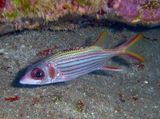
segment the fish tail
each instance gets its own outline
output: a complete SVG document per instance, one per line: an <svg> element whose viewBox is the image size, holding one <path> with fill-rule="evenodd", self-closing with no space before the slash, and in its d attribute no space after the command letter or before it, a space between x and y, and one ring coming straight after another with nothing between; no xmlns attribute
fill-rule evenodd
<svg viewBox="0 0 160 119"><path fill-rule="evenodd" d="M120 51L120 55L126 55L141 62L144 62L144 58L133 52L128 50L129 48L139 40L142 38L142 34L140 33L138 34L132 38L130 38L132 39L128 41L123 44L116 49Z"/></svg>

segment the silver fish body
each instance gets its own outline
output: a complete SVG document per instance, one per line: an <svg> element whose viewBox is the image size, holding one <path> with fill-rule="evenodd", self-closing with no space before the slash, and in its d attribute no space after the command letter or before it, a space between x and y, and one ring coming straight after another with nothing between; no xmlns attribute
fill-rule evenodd
<svg viewBox="0 0 160 119"><path fill-rule="evenodd" d="M66 52L50 58L50 59L47 61L52 63L57 71L59 77L56 77L61 79L58 81L64 81L74 79L80 76L91 72L97 70L101 69L104 65L105 66L107 59L109 59L115 55L115 52L107 52L101 48L99 47L93 46L88 48L77 50L75 50L70 52Z"/></svg>
<svg viewBox="0 0 160 119"><path fill-rule="evenodd" d="M132 52L127 50L130 46L134 44L143 35L139 34L138 34L130 40L118 47L114 49L105 49L98 46L94 46L83 48L78 49L80 50L74 50L62 52L45 58L44 60L35 64L27 70L26 74L24 75L20 81L21 84L41 85L53 83L62 82L75 79L78 77L96 70L105 70L116 71L120 71L123 69L116 67L110 66L106 66L107 61L111 59L113 56L120 55L126 55L139 61L143 62L144 60L143 58Z"/></svg>

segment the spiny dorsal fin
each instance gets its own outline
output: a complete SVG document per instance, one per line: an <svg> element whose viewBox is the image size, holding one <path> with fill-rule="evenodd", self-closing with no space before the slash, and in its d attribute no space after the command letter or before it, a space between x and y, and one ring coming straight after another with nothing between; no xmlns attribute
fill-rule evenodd
<svg viewBox="0 0 160 119"><path fill-rule="evenodd" d="M105 48L106 44L106 40L107 32L104 31L100 33L96 41L93 45L95 46L99 46L100 47Z"/></svg>

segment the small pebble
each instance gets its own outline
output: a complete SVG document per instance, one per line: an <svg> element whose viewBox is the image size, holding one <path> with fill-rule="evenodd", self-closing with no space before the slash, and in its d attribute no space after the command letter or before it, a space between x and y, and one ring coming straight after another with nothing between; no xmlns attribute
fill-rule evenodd
<svg viewBox="0 0 160 119"><path fill-rule="evenodd" d="M144 83L146 84L150 83L149 82L145 80Z"/></svg>

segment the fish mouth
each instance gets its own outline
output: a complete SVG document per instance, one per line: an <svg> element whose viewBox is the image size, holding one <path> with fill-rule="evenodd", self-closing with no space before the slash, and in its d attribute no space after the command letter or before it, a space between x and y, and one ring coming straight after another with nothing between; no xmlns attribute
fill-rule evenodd
<svg viewBox="0 0 160 119"><path fill-rule="evenodd" d="M23 77L19 82L20 84L27 85L39 85L41 81L37 80L34 80L27 77Z"/></svg>
<svg viewBox="0 0 160 119"><path fill-rule="evenodd" d="M39 85L40 84L39 81L33 81L35 80L30 81L26 80L28 81L22 80L21 79L19 83L25 85Z"/></svg>
<svg viewBox="0 0 160 119"><path fill-rule="evenodd" d="M24 84L26 83L22 80L20 80L19 82L20 84Z"/></svg>
<svg viewBox="0 0 160 119"><path fill-rule="evenodd" d="M33 86L33 82L27 81L22 79L22 80L19 81L20 84L32 84Z"/></svg>

